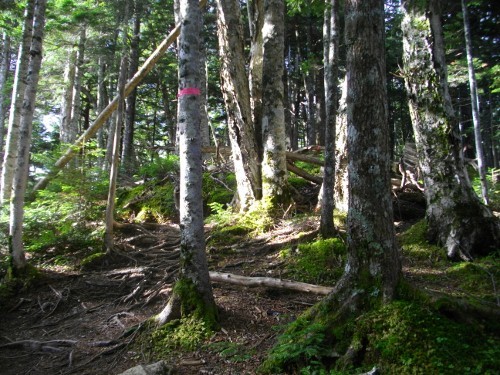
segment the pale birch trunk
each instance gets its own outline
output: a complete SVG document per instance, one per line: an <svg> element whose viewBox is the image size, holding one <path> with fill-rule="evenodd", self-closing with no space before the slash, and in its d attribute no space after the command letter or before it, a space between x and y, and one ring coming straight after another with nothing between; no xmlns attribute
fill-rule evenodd
<svg viewBox="0 0 500 375"><path fill-rule="evenodd" d="M244 45L244 37L241 23L240 4L234 0L218 0L217 5L218 17L219 53L221 57L221 86L228 115L228 124L231 147L237 185L237 190L240 210L245 211L252 205L255 200L260 198L260 166L258 162L257 146L255 140L255 131L253 125L248 80L245 68Z"/></svg>
<svg viewBox="0 0 500 375"><path fill-rule="evenodd" d="M10 207L9 246L9 251L12 257L12 265L13 269L18 271L25 267L26 263L23 240L24 204L29 168L29 153L31 144L32 128L37 90L42 57L42 43L44 34L45 18L46 0L37 0L35 4L33 27L33 36L29 53L30 57L28 68L28 74L24 93L20 124L20 131L18 143L18 149L19 155L14 175L12 195Z"/></svg>
<svg viewBox="0 0 500 375"><path fill-rule="evenodd" d="M341 85L342 89L336 117L336 129L335 152L335 179L334 192L335 208L340 211L347 213L348 209L349 193L348 171L347 170L348 161L347 138L347 76L345 76Z"/></svg>
<svg viewBox="0 0 500 375"><path fill-rule="evenodd" d="M437 0L418 1L414 0L407 0L402 2L404 18L402 22L404 51L403 58L405 83L409 98L410 110L419 160L423 176L427 203L426 218L428 226L428 237L430 241L445 247L448 257L469 260L475 255L486 254L498 248L500 241L500 225L489 209L480 202L468 180L466 170L460 157L459 141L454 131L458 125L453 110L447 82L447 69L444 52L444 44L440 19L441 15Z"/></svg>
<svg viewBox="0 0 500 375"><path fill-rule="evenodd" d="M475 141L476 155L478 165L478 169L481 185L481 192L484 204L489 205L488 186L486 176L485 158L481 130L480 116L479 101L475 71L473 61L472 40L467 5L465 0L461 0L464 26L466 50L468 67L469 82L471 102Z"/></svg>
<svg viewBox="0 0 500 375"><path fill-rule="evenodd" d="M202 185L202 157L200 133L200 97L201 93L200 84L200 51L202 20L198 0L180 0L180 18L181 30L179 40L179 78L178 111L179 152L180 160L180 225L181 233L179 278L174 287L173 293L166 306L156 318L157 324L163 324L173 319L191 315L208 323L209 327L215 323L216 315L216 309L211 286L205 252L205 244L203 214Z"/></svg>
<svg viewBox="0 0 500 375"><path fill-rule="evenodd" d="M284 58L284 0L266 0L263 32L263 73L262 77L263 89L262 114L263 151L262 172L262 200L271 203L271 209L290 204L290 194L288 184L288 175L286 165L286 136L285 131L283 98L284 94L283 80Z"/></svg>
<svg viewBox="0 0 500 375"><path fill-rule="evenodd" d="M2 46L0 60L0 160L2 160L1 156L3 155L4 145L6 106L5 100L7 95L6 88L6 84L8 76L11 58L10 37L5 31L2 36Z"/></svg>
<svg viewBox="0 0 500 375"><path fill-rule="evenodd" d="M20 128L20 119L23 102L24 92L26 85L26 78L29 60L29 55L33 29L33 15L35 4L35 0L29 0L26 5L23 28L23 37L19 49L13 87L10 111L7 131L7 135L2 167L2 171L0 183L0 206L9 201L11 194L13 177L18 155L18 143Z"/></svg>

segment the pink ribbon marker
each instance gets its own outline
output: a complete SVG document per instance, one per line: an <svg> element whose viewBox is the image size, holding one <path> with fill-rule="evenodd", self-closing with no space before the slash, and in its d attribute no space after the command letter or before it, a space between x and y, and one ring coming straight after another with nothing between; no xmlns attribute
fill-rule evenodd
<svg viewBox="0 0 500 375"><path fill-rule="evenodd" d="M201 93L200 89L199 88L189 87L191 88L186 88L182 89L179 91L177 96L180 97L186 95L200 95Z"/></svg>

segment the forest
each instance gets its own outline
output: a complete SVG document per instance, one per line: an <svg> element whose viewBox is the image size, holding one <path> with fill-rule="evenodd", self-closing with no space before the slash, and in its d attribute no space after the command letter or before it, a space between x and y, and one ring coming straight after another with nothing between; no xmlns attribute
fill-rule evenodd
<svg viewBox="0 0 500 375"><path fill-rule="evenodd" d="M334 374L500 374L500 52L500 2L480 0L0 0L0 374Z"/></svg>

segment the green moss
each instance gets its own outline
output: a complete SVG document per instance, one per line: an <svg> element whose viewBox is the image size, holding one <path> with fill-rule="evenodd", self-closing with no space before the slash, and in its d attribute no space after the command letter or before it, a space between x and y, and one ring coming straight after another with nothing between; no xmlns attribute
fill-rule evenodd
<svg viewBox="0 0 500 375"><path fill-rule="evenodd" d="M80 266L82 269L86 269L91 268L102 263L103 259L105 259L107 255L105 252L96 252L86 257L80 262Z"/></svg>
<svg viewBox="0 0 500 375"><path fill-rule="evenodd" d="M212 352L218 353L221 358L228 362L232 363L245 362L251 359L255 352L255 349L247 349L244 345L234 342L223 341L219 341L208 345L208 349Z"/></svg>
<svg viewBox="0 0 500 375"><path fill-rule="evenodd" d="M324 239L305 244L300 244L295 248L291 248L283 250L280 255L287 260L286 271L291 278L305 282L318 284L333 285L343 273L343 267L346 255L346 248L344 243L339 238L333 238L329 239Z"/></svg>
<svg viewBox="0 0 500 375"><path fill-rule="evenodd" d="M428 260L426 259L442 260L446 260L446 252L441 247L429 244L427 237L427 224L425 220L421 220L404 232L400 237L400 241L403 253L405 255L418 260Z"/></svg>
<svg viewBox="0 0 500 375"><path fill-rule="evenodd" d="M184 278L180 278L175 284L173 291L173 293L179 297L181 302L181 314L183 317L192 316L196 319L204 321L207 327L214 330L217 326L217 311L216 306L207 306L203 298L196 287L190 279Z"/></svg>
<svg viewBox="0 0 500 375"><path fill-rule="evenodd" d="M497 260L493 256L474 261L474 263L468 262L457 263L446 269L447 283L458 293L469 299L474 298L496 304L498 303L498 298L496 287L500 275L500 271Z"/></svg>
<svg viewBox="0 0 500 375"><path fill-rule="evenodd" d="M468 323L454 320L439 303L431 304L401 300L397 300L370 310L362 315L338 323L334 311L324 311L316 309L314 317L307 312L286 328L260 369L265 373L294 373L337 374L360 373L375 366L384 374L496 374L500 351L500 341L494 330L483 322L475 323L471 316ZM343 359L348 348L358 352L354 362L346 368Z"/></svg>
<svg viewBox="0 0 500 375"><path fill-rule="evenodd" d="M208 238L207 244L214 247L231 245L237 243L241 242L250 232L251 234L251 229L245 226L238 224L229 226L220 228L213 231Z"/></svg>

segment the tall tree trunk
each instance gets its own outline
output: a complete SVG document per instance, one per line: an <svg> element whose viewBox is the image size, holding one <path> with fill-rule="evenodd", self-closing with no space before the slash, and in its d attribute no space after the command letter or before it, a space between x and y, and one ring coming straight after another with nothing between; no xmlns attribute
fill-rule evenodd
<svg viewBox="0 0 500 375"><path fill-rule="evenodd" d="M336 234L333 219L333 213L335 206L334 195L335 173L335 147L336 125L337 106L338 98L337 92L338 88L339 32L338 14L339 8L338 0L328 0L326 4L324 19L324 30L323 35L324 51L325 111L325 154L324 173L322 189L320 231L323 237L328 238Z"/></svg>
<svg viewBox="0 0 500 375"><path fill-rule="evenodd" d="M7 134L0 185L0 206L9 200L11 195L14 170L17 164L18 150L18 143L20 128L19 124L23 102L24 92L26 85L26 78L29 60L29 55L33 29L33 15L35 4L35 0L29 0L26 5L23 28L23 36L19 49L15 74L12 95Z"/></svg>
<svg viewBox="0 0 500 375"><path fill-rule="evenodd" d="M264 10L264 4L265 0L249 0L247 6L251 41L250 52L249 80L250 90L250 97L252 112L252 118L255 128L255 134L257 146L257 152L261 163L263 156L263 142L262 119L263 61L263 42Z"/></svg>
<svg viewBox="0 0 500 375"><path fill-rule="evenodd" d="M500 225L489 209L482 205L472 188L466 176L466 171L460 156L458 137L454 134L457 124L448 90L447 71L440 18L441 14L436 0L419 1L415 0L407 0L402 3L404 16L402 24L404 52L403 56L405 81L419 159L425 186L425 194L427 202L426 218L428 226L428 236L431 241L446 247L448 257L470 260L474 255L485 254L498 247L500 240Z"/></svg>
<svg viewBox="0 0 500 375"><path fill-rule="evenodd" d="M202 193L202 158L200 132L200 63L200 34L202 26L202 20L198 0L180 0L180 16L181 30L179 40L179 80L178 107L180 170L180 227L181 231L180 262L179 278L174 287L173 292L166 306L156 319L158 324L163 324L171 320L184 316L194 315L195 318L204 320L209 326L216 323L216 308L209 278L208 267L205 252L205 246Z"/></svg>
<svg viewBox="0 0 500 375"><path fill-rule="evenodd" d="M122 162L124 169L128 174L132 174L135 168L134 161L134 126L136 114L136 110L137 88L135 88L127 98L125 125L123 133ZM128 70L129 78L132 78L137 71L139 64L139 45L140 39L141 17L140 0L134 0L134 22L133 33L130 44L130 62Z"/></svg>
<svg viewBox="0 0 500 375"><path fill-rule="evenodd" d="M72 108L68 136L68 143L73 143L76 139L77 135L80 131L80 122L82 109L81 98L81 90L84 71L84 66L86 35L87 26L83 23L80 27L77 56L76 61L74 77Z"/></svg>
<svg viewBox="0 0 500 375"><path fill-rule="evenodd" d="M475 72L473 61L472 40L466 0L461 0L465 35L466 51L467 57L469 81L471 102L474 131L476 151L476 155L481 186L481 191L484 204L489 205L488 189L486 177L485 157L484 154L481 130L480 117L479 102Z"/></svg>
<svg viewBox="0 0 500 375"><path fill-rule="evenodd" d="M228 124L230 141L237 185L237 190L239 201L239 209L244 212L252 205L255 200L260 198L260 169L255 138L255 131L253 126L248 79L245 68L244 45L244 37L241 23L240 4L234 0L217 0L219 45L221 60L221 86L228 115Z"/></svg>
<svg viewBox="0 0 500 375"><path fill-rule="evenodd" d="M286 142L283 99L284 91L282 78L284 66L284 0L266 0L263 33L263 75L262 128L264 153L262 164L262 196L264 200L270 202L272 208L288 204L290 200L290 194L288 186L288 175L286 165Z"/></svg>
<svg viewBox="0 0 500 375"><path fill-rule="evenodd" d="M348 80L347 109L349 161L349 207L347 233L348 255L344 273L329 295L307 312L305 318L314 321L322 322L329 321L332 326L337 328L368 309L390 301L394 298L401 273L401 267L394 231L390 185L389 130L387 118L387 104L384 37L384 2L380 0L347 0L345 9L346 21L347 68ZM362 343L357 336L348 351L339 361L347 365L352 365L352 361L365 350ZM332 350L341 350L333 343Z"/></svg>
<svg viewBox="0 0 500 375"><path fill-rule="evenodd" d="M31 45L29 53L30 58L28 68L28 74L24 93L20 124L20 131L18 143L18 149L19 155L14 175L13 186L13 190L10 207L9 246L9 251L12 257L12 268L17 271L23 269L26 265L23 242L24 200L26 191L29 168L29 154L31 143L32 127L39 76L42 58L42 43L44 34L45 18L46 0L37 0L34 9L33 34Z"/></svg>
<svg viewBox="0 0 500 375"><path fill-rule="evenodd" d="M75 71L77 55L77 50L72 47L69 52L64 75L64 87L63 91L62 104L60 132L60 140L62 143L69 144L74 141L71 136L71 132L70 127L72 122L71 119L73 103L73 94L75 79Z"/></svg>
<svg viewBox="0 0 500 375"><path fill-rule="evenodd" d="M106 73L106 65L104 56L100 56L98 59L98 71L97 94L97 114L102 113L106 107L109 101L108 95L107 94L105 77ZM97 133L97 146L103 151L106 147L105 133L104 130L105 126L101 126ZM99 166L102 170L104 166L104 157L99 156L98 163Z"/></svg>
<svg viewBox="0 0 500 375"><path fill-rule="evenodd" d="M335 177L334 192L335 208L340 211L347 213L348 209L349 193L348 168L347 130L347 75L345 76L341 85L342 89L342 93L338 107L336 118L335 160Z"/></svg>
<svg viewBox="0 0 500 375"><path fill-rule="evenodd" d="M114 245L113 230L114 222L115 204L117 181L119 170L119 166L122 126L125 115L125 87L127 76L128 54L127 56L126 47L124 47L120 66L120 70L118 84L118 108L116 112L116 120L113 133L113 147L111 160L108 195L106 209L105 230L104 241L108 252L112 251ZM127 37L126 35L127 31L124 31L124 45L126 46Z"/></svg>
<svg viewBox="0 0 500 375"><path fill-rule="evenodd" d="M2 160L4 145L6 106L5 99L7 95L6 85L8 76L11 59L10 37L5 31L2 36L2 43L0 59L0 160Z"/></svg>

